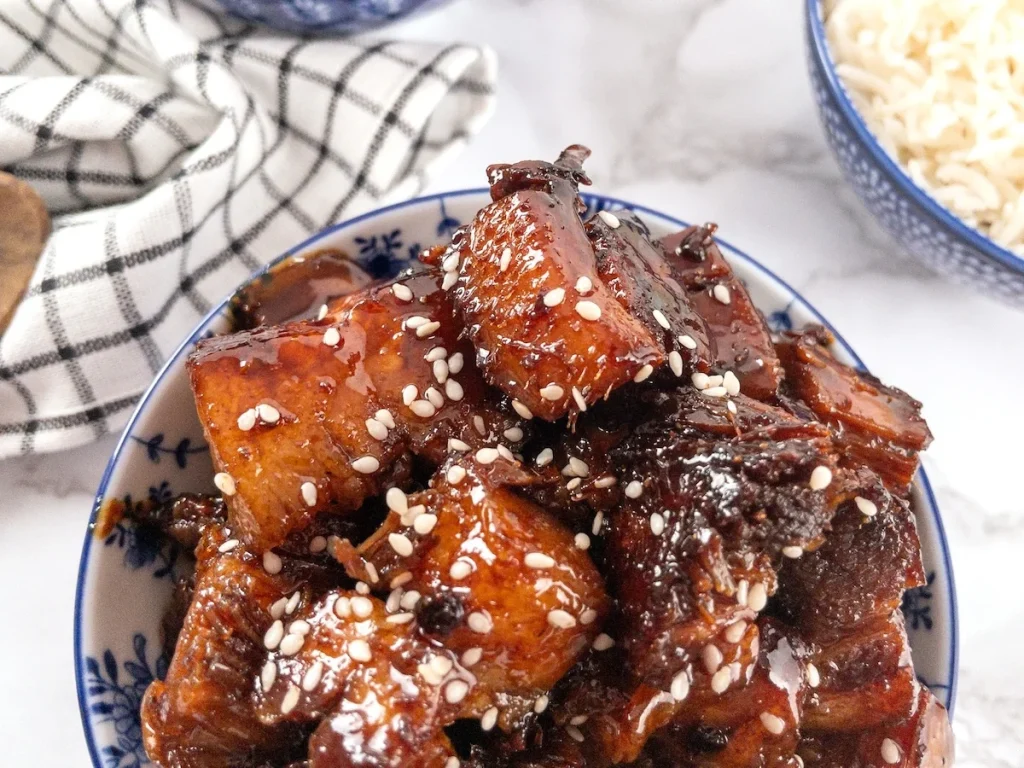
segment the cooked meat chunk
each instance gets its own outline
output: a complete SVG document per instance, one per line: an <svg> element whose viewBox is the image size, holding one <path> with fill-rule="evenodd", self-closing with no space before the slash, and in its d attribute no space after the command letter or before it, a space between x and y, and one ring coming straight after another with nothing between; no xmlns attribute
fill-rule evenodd
<svg viewBox="0 0 1024 768"><path fill-rule="evenodd" d="M226 508L221 498L199 494L185 493L161 504L137 504L129 513L134 520L145 526L151 526L168 536L190 552L197 546L204 528L209 525L223 523L226 518Z"/></svg>

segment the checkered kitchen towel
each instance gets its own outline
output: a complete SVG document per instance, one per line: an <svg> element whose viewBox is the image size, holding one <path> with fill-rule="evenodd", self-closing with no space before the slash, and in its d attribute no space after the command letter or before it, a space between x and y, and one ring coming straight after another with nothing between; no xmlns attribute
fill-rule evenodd
<svg viewBox="0 0 1024 768"><path fill-rule="evenodd" d="M122 427L142 390L190 328L253 270L326 225L381 204L415 194L432 171L456 152L492 113L496 67L492 53L479 47L381 41L364 38L300 39L249 27L182 0L0 0L0 166L36 186L58 218L25 297L0 344L0 457L70 448Z"/></svg>

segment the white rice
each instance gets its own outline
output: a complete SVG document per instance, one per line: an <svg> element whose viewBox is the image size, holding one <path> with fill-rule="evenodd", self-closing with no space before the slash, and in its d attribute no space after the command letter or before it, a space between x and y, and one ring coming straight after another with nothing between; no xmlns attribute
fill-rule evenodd
<svg viewBox="0 0 1024 768"><path fill-rule="evenodd" d="M961 219L1001 245L1024 257L1024 0L832 0L825 3L827 36L836 67L852 100L879 141L918 184Z"/></svg>

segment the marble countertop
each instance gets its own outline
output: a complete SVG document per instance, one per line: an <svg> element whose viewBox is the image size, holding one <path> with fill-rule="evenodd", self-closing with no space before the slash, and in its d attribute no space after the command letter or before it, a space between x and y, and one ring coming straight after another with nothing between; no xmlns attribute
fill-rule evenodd
<svg viewBox="0 0 1024 768"><path fill-rule="evenodd" d="M1009 482L1020 466L1019 435L1024 434L1024 410L1014 396L1024 380L1024 315L951 283L908 260L873 223L840 177L819 130L804 69L800 3L739 0L464 0L435 13L391 27L386 34L418 39L486 42L497 51L502 66L498 113L473 143L427 191L482 185L487 163L553 155L567 143L584 142L595 151L588 167L596 189L694 221L717 221L723 237L753 255L797 288L838 328L876 374L920 398L936 438L925 459L947 526L958 585L962 635L960 688L955 717L959 767L1012 768L1024 767L1024 691L1014 681L1024 678L1024 655L1014 651L1024 630L1024 604L1012 598L1016 559L1024 549L1024 496ZM0 636L3 688L0 698L0 741L4 765L88 766L75 697L72 657L72 607L81 542L95 487L115 441L111 436L81 450L0 462L0 564L7 618Z"/></svg>

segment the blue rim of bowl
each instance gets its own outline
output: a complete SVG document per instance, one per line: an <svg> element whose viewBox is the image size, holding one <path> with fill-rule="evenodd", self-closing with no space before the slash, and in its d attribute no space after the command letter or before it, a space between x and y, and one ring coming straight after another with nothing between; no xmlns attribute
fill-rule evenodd
<svg viewBox="0 0 1024 768"><path fill-rule="evenodd" d="M876 163L882 166L899 187L921 208L938 220L971 246L1017 273L1024 274L1024 258L999 245L976 229L968 225L917 185L909 175L884 149L850 99L841 78L835 70L835 64L829 50L824 24L821 0L807 0L808 21L811 26L814 54L822 69L831 91L835 96L841 110Z"/></svg>
<svg viewBox="0 0 1024 768"><path fill-rule="evenodd" d="M86 698L84 660L82 652L82 614L85 578L94 537L94 524L112 474L136 422L150 397L184 350L195 343L205 331L208 324L224 311L235 292L236 288L206 315L169 357L141 397L122 433L100 481L84 540L77 578L73 629L74 663L79 710L88 749L95 768L104 768L96 746ZM925 471L922 467L917 473L921 488L935 513L934 518L942 552L943 563L949 584L949 606L951 641L950 667L948 671L949 687L949 714L952 719L958 682L959 638L959 618L954 577L949 546L937 501ZM274 259L247 279L244 284L257 279L282 260L315 245L319 240L375 217L405 208L443 199L490 193L486 188L473 188L429 195L379 208L324 229ZM832 333L861 369L867 370L862 360L831 323L788 283L763 264L721 238L716 238L733 255L737 255L776 282ZM682 229L690 225L686 222L653 209L620 199L587 191L584 197L599 202L604 208L627 208L640 214L648 214L673 223Z"/></svg>

